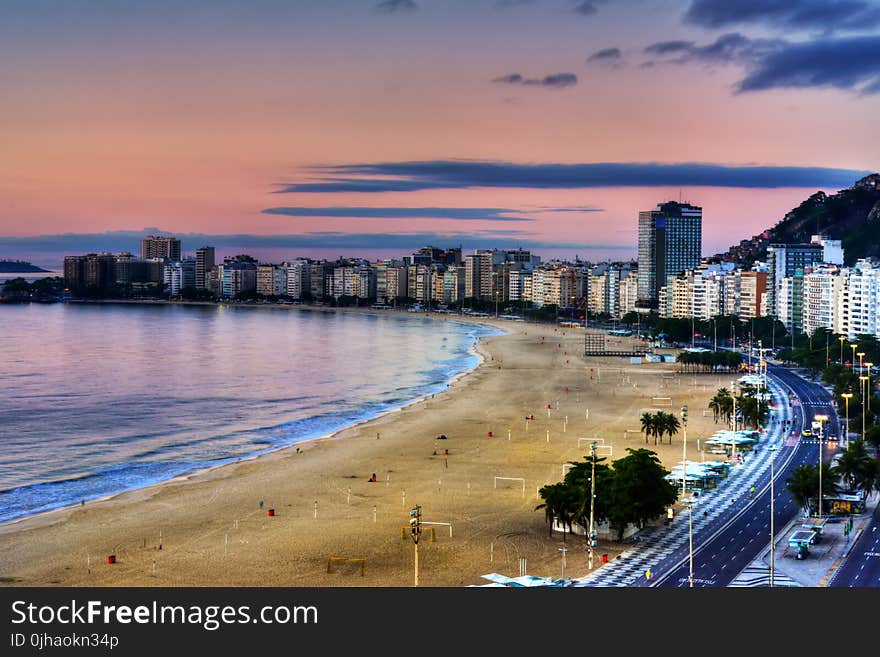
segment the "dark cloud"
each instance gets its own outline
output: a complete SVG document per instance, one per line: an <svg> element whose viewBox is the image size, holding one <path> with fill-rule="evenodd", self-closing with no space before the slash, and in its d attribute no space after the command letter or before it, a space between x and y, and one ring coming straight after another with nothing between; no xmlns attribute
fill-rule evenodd
<svg viewBox="0 0 880 657"><path fill-rule="evenodd" d="M673 40L653 43L643 49L646 54L657 55L679 54L683 52L687 52L696 45L693 41Z"/></svg>
<svg viewBox="0 0 880 657"><path fill-rule="evenodd" d="M389 219L443 219L467 221L531 222L535 220L518 216L511 216L522 211L503 208L453 208L431 207L346 207L335 206L314 208L306 207L277 207L261 210L265 214L298 217Z"/></svg>
<svg viewBox="0 0 880 657"><path fill-rule="evenodd" d="M544 241L527 232L511 230L470 230L466 232L454 231L448 233L427 231L404 233L356 233L329 231L274 235L181 233L153 228L136 231L117 231L102 233L76 233L23 237L0 237L0 251L39 261L45 266L60 268L64 255L106 251L116 253L122 251L138 252L140 238L149 234L172 234L181 239L184 252L190 252L202 245L211 245L227 251L246 252L251 249L296 249L307 252L311 249L395 249L405 253L428 243L441 247L462 245L467 248L485 248L489 246L498 248L599 249L632 251L632 245L600 244Z"/></svg>
<svg viewBox="0 0 880 657"><path fill-rule="evenodd" d="M384 0L375 5L375 10L381 13L391 13L411 11L416 10L418 6L415 0Z"/></svg>
<svg viewBox="0 0 880 657"><path fill-rule="evenodd" d="M820 40L802 43L790 44L758 60L737 87L738 92L758 91L778 88L801 88L822 87L857 91L863 94L880 93L880 36Z"/></svg>
<svg viewBox="0 0 880 657"><path fill-rule="evenodd" d="M619 48L613 47L596 51L587 58L587 62L616 62L620 60L622 56L622 52Z"/></svg>
<svg viewBox="0 0 880 657"><path fill-rule="evenodd" d="M315 173L326 176L323 180L285 185L275 193L384 192L477 188L580 189L602 187L653 187L706 186L748 188L780 188L784 187L829 188L847 187L869 172L863 171L813 167L767 166L734 166L706 163L595 163L573 164L522 164L493 161L455 160L435 160L338 165L316 168Z"/></svg>
<svg viewBox="0 0 880 657"><path fill-rule="evenodd" d="M677 63L730 64L735 63L747 65L783 47L786 43L780 40L760 39L753 39L735 32L721 35L715 41L705 45L700 45L687 41L668 41L656 43L645 47L644 52L661 58L668 57L662 61Z"/></svg>
<svg viewBox="0 0 880 657"><path fill-rule="evenodd" d="M581 15L587 16L588 15L593 15L597 13L598 9L595 2L588 0L584 0L577 5L574 9L575 12Z"/></svg>
<svg viewBox="0 0 880 657"><path fill-rule="evenodd" d="M830 31L841 30L863 30L880 26L880 6L870 0L735 0L693 0L685 15L685 22L709 28L723 28L735 25L760 24L786 29Z"/></svg>
<svg viewBox="0 0 880 657"><path fill-rule="evenodd" d="M539 86L549 88L563 88L577 85L578 79L574 73L560 73L548 75L543 78L526 78L518 73L512 73L492 80L493 83L498 83L514 85L533 86Z"/></svg>

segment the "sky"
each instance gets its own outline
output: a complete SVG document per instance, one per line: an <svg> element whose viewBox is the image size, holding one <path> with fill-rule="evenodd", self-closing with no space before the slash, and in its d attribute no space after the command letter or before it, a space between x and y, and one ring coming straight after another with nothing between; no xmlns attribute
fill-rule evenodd
<svg viewBox="0 0 880 657"><path fill-rule="evenodd" d="M880 0L327 0L67 0L6 0L0 4L0 257L20 257L55 266L66 252L137 250L140 235L159 232L181 235L184 251L215 243L222 252L250 252L264 258L403 255L420 246L523 247L548 256L624 259L635 255L638 213L666 200L686 200L704 209L704 253L709 255L771 226L812 192L842 189L880 166Z"/></svg>

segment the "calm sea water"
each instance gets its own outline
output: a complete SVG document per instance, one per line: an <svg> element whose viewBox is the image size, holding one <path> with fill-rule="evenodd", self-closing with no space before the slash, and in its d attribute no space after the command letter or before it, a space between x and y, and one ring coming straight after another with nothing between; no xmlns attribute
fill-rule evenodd
<svg viewBox="0 0 880 657"><path fill-rule="evenodd" d="M34 304L0 306L0 522L146 485L204 467L226 463L325 434L442 389L451 377L476 365L477 358L470 349L477 337L494 333L493 329L451 321L430 320L423 317L328 313L261 308Z"/></svg>

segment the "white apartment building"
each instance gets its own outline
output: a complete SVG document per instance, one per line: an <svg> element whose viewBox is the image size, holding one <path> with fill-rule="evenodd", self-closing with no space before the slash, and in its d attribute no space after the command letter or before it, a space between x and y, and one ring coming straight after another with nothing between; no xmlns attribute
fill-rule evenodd
<svg viewBox="0 0 880 657"><path fill-rule="evenodd" d="M870 334L880 337L880 269L867 260L860 260L846 272L837 306L840 319L840 333L847 335L850 340L861 334Z"/></svg>
<svg viewBox="0 0 880 657"><path fill-rule="evenodd" d="M311 282L310 278L311 270L311 266L309 262L305 260L297 260L288 264L286 272L286 294L293 299L299 300L311 295Z"/></svg>
<svg viewBox="0 0 880 657"><path fill-rule="evenodd" d="M819 265L806 271L803 278L802 305L802 325L804 333L811 334L818 328L826 328L839 333L840 327L840 316L838 310L838 304L842 289L844 278L839 267L835 265Z"/></svg>

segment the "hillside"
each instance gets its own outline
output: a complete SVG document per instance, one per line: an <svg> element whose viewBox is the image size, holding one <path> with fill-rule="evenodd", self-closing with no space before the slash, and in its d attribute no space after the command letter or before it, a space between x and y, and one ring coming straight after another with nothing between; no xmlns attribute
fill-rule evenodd
<svg viewBox="0 0 880 657"><path fill-rule="evenodd" d="M44 273L49 271L36 266L26 261L12 260L0 260L0 273Z"/></svg>
<svg viewBox="0 0 880 657"><path fill-rule="evenodd" d="M726 252L715 257L742 263L746 266L765 257L767 245L771 243L788 243L809 242L812 235L822 233L833 239L841 239L845 252L846 264L852 264L859 258L880 257L880 174L873 174L856 182L853 187L831 195L819 191L809 197L796 208L787 213L775 226L731 248Z"/></svg>

